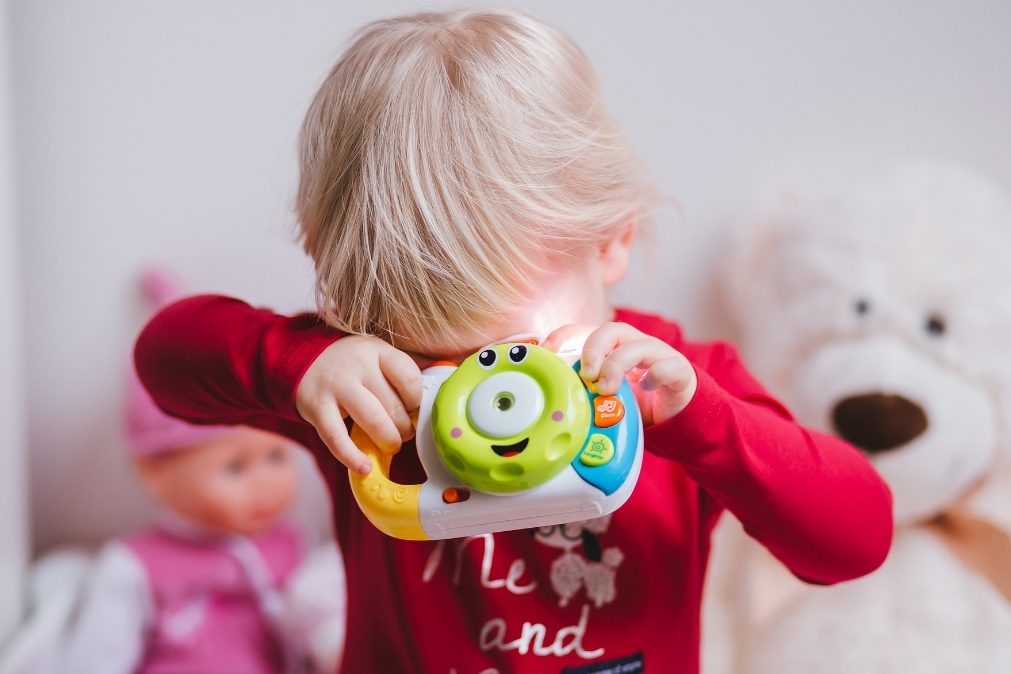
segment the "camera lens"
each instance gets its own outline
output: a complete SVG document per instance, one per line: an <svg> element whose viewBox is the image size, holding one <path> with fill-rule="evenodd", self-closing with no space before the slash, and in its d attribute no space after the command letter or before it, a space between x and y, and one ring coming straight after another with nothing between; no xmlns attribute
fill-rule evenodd
<svg viewBox="0 0 1011 674"><path fill-rule="evenodd" d="M507 411L514 405L514 399L511 394L503 392L497 395L495 399L495 407L501 411Z"/></svg>

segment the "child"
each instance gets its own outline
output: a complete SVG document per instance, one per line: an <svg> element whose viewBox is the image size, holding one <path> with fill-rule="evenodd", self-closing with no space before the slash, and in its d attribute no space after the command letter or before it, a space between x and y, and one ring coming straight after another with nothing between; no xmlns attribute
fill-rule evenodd
<svg viewBox="0 0 1011 674"><path fill-rule="evenodd" d="M677 325L659 317L607 306L605 290L626 272L636 225L656 196L603 104L585 55L563 35L526 15L504 10L420 14L367 25L337 63L311 105L301 136L301 178L296 204L305 246L316 265L319 313L285 317L225 297L201 296L181 301L154 318L138 341L135 358L145 383L164 410L197 423L243 423L281 433L312 449L333 493L335 523L348 573L348 635L342 671L459 673L698 672L700 597L712 529L725 508L797 575L812 583L832 583L866 574L883 562L891 539L890 494L867 462L843 441L806 430L749 375L729 345L686 341ZM521 332L549 333L549 348L578 333L581 325L598 326L585 341L582 373L606 394L628 376L644 413L646 454L638 483L628 502L608 520L436 542L404 542L383 535L364 518L352 497L344 467L368 474L371 464L348 439L346 422L357 423L382 447L392 452L413 435L409 416L420 402L419 365L434 359L458 360L492 341ZM394 465L398 481L421 480L408 445Z"/></svg>

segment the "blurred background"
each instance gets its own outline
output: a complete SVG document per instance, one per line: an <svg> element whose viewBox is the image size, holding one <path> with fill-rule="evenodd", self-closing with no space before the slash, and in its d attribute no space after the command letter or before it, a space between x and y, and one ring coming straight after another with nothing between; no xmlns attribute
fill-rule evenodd
<svg viewBox="0 0 1011 674"><path fill-rule="evenodd" d="M167 265L195 292L223 292L285 313L312 307L312 268L294 240L295 141L309 100L355 28L376 17L438 7L446 3L219 0L215 2L23 0L0 4L0 542L0 642L18 620L24 560L60 544L93 544L148 521L153 508L129 473L119 428L123 373L133 339L148 316L135 284L139 271L152 261ZM1011 4L1003 0L893 0L884 2L791 0L659 3L569 1L540 2L527 8L566 31L583 47L598 70L607 99L663 188L680 206L656 214L655 246L616 293L616 300L677 317L695 339L725 335L727 326L714 286L725 251L721 237L756 194L799 182L850 179L879 164L920 157L958 159L1011 189Z"/></svg>

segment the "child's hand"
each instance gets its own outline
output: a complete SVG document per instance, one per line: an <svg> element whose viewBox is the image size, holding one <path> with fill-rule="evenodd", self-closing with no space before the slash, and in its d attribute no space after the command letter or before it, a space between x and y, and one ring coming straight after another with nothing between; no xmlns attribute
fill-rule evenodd
<svg viewBox="0 0 1011 674"><path fill-rule="evenodd" d="M372 467L371 462L350 440L344 420L348 416L367 433L380 449L392 452L415 433L410 415L420 407L422 389L420 369L411 357L378 338L364 335L351 335L340 339L325 349L310 366L298 385L295 397L296 408L300 416L315 427L320 437L339 461L346 466L363 474L368 474Z"/></svg>
<svg viewBox="0 0 1011 674"><path fill-rule="evenodd" d="M582 351L580 374L586 382L596 382L596 391L602 395L612 395L617 392L622 378L627 376L642 412L644 425L651 425L667 420L682 411L691 400L697 387L697 378L694 368L683 354L661 340L644 334L627 324L611 322L593 330L587 338ZM588 332L587 326L569 325L560 328L547 337L543 346L556 351L571 335Z"/></svg>

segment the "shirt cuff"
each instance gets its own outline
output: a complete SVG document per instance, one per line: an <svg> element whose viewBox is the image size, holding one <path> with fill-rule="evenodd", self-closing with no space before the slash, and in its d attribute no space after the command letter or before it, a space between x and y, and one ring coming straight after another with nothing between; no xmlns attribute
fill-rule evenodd
<svg viewBox="0 0 1011 674"><path fill-rule="evenodd" d="M329 327L316 314L302 314L291 318L289 337L283 341L283 347L269 374L271 400L274 410L284 418L296 421L303 421L297 411L295 397L298 386L305 373L325 349L345 335Z"/></svg>

